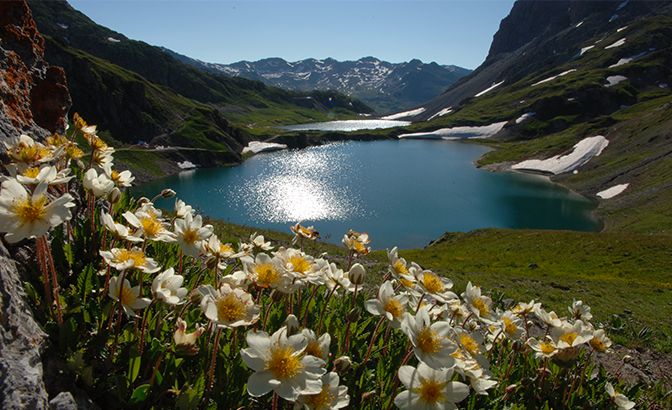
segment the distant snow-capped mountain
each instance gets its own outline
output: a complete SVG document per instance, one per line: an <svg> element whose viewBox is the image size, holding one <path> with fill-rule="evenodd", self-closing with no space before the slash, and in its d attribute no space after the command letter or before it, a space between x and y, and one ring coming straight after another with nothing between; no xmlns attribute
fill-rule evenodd
<svg viewBox="0 0 672 410"><path fill-rule="evenodd" d="M416 59L401 63L391 63L372 57L367 57L354 61L340 61L330 58L322 60L312 59L290 62L280 58L268 58L253 62L245 61L228 64L209 63L183 56L166 49L165 51L182 61L208 71L262 81L267 84L293 90L336 90L360 99L374 108L380 113L394 112L412 107L439 95L460 78L469 74L471 70L451 65L440 65L436 63L425 63Z"/></svg>

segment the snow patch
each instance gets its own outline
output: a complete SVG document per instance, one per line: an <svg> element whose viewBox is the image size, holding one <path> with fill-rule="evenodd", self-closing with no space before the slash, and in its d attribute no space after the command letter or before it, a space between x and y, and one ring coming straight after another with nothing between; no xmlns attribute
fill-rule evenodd
<svg viewBox="0 0 672 410"><path fill-rule="evenodd" d="M555 175L573 171L589 162L595 156L599 156L609 143L605 136L601 136L590 137L583 139L574 146L572 152L565 155L559 155L543 160L535 159L523 161L512 166L512 169L538 171L547 172Z"/></svg>
<svg viewBox="0 0 672 410"><path fill-rule="evenodd" d="M579 23L575 25L575 28L579 28L582 24L583 26L584 21L583 21L579 22Z"/></svg>
<svg viewBox="0 0 672 410"><path fill-rule="evenodd" d="M601 198L604 199L609 199L614 197L618 195L627 189L629 185L629 183L624 183L626 184L621 184L613 186L605 190L601 191L596 194L596 196Z"/></svg>
<svg viewBox="0 0 672 410"><path fill-rule="evenodd" d="M619 47L626 43L626 38L622 38L618 40L605 48L605 49L609 49Z"/></svg>
<svg viewBox="0 0 672 410"><path fill-rule="evenodd" d="M250 141L246 147L242 149L242 154L252 153L255 154L262 152L279 150L288 148L286 147L288 146L284 144L255 141Z"/></svg>
<svg viewBox="0 0 672 410"><path fill-rule="evenodd" d="M665 89L669 87L667 83L660 83L659 85L658 83L658 87L662 89Z"/></svg>
<svg viewBox="0 0 672 410"><path fill-rule="evenodd" d="M56 23L58 24L56 25L62 29L66 30L70 27L66 24L62 23Z"/></svg>
<svg viewBox="0 0 672 410"><path fill-rule="evenodd" d="M110 42L115 43L119 43L122 41L113 37L109 37L106 39Z"/></svg>
<svg viewBox="0 0 672 410"><path fill-rule="evenodd" d="M629 2L629 0L624 0L624 1L620 3L616 10L616 11L620 10L626 6Z"/></svg>
<svg viewBox="0 0 672 410"><path fill-rule="evenodd" d="M647 54L647 52L643 52L636 55L629 57L625 58L621 58L618 62L609 66L608 68L614 68L623 65L627 64L642 57Z"/></svg>
<svg viewBox="0 0 672 410"><path fill-rule="evenodd" d="M627 80L627 77L620 75L616 75L612 76L609 76L606 78L607 84L603 85L606 87L611 87L616 85L622 82Z"/></svg>
<svg viewBox="0 0 672 410"><path fill-rule="evenodd" d="M382 117L381 119L386 120L394 120L402 118L410 117L418 115L422 113L426 110L424 107L420 107L420 108L403 112L397 113Z"/></svg>
<svg viewBox="0 0 672 410"><path fill-rule="evenodd" d="M579 55L581 56L585 53L591 49L595 47L595 45L592 45L588 46L581 48L580 53Z"/></svg>
<svg viewBox="0 0 672 410"><path fill-rule="evenodd" d="M536 114L533 112L528 112L530 113L526 113L522 114L519 118L518 117L515 121L516 124L519 124L534 116Z"/></svg>
<svg viewBox="0 0 672 410"><path fill-rule="evenodd" d="M574 69L570 69L554 76L547 78L536 83L532 84L533 87L541 84L549 82L556 79L557 78L567 75L578 70Z"/></svg>
<svg viewBox="0 0 672 410"><path fill-rule="evenodd" d="M453 110L452 107L448 107L441 110L435 114L430 117L427 121L429 121L435 118L443 116L449 114L454 111Z"/></svg>
<svg viewBox="0 0 672 410"><path fill-rule="evenodd" d="M627 29L629 27L627 26L622 26L624 27L619 28L615 31L620 32L621 32Z"/></svg>
<svg viewBox="0 0 672 410"><path fill-rule="evenodd" d="M479 97L491 91L499 86L505 82L505 80L501 80L503 81L497 83L493 83L490 87L476 94L474 97Z"/></svg>
<svg viewBox="0 0 672 410"><path fill-rule="evenodd" d="M440 129L430 132L426 132L403 134L398 136L399 139L442 139L446 140L467 139L477 138L480 139L491 137L501 131L507 121L505 121L483 126L464 126Z"/></svg>
<svg viewBox="0 0 672 410"><path fill-rule="evenodd" d="M177 162L177 166L182 169L192 169L197 167L195 164L190 161L186 160L182 162Z"/></svg>

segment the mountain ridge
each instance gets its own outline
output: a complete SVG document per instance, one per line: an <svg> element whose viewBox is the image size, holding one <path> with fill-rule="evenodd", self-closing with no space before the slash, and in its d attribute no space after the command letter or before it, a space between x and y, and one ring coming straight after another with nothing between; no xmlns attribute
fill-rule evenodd
<svg viewBox="0 0 672 410"><path fill-rule="evenodd" d="M418 59L397 63L388 62L369 55L356 60L345 60L341 61L331 58L320 59L308 58L291 62L279 57L271 57L253 61L243 60L228 64L206 62L183 55L163 47L163 51L185 63L209 72L222 73L234 77L240 77L260 81L270 85L292 90L306 91L311 90L333 90L356 97L373 107L380 113L401 111L442 93L452 84L471 72L471 70L453 65L440 65L435 62L425 63Z"/></svg>

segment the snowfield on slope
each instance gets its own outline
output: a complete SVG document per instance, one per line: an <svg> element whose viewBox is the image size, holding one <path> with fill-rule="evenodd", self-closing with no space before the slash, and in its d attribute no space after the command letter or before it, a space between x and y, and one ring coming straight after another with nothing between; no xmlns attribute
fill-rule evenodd
<svg viewBox="0 0 672 410"><path fill-rule="evenodd" d="M597 193L596 196L601 198L602 199L609 199L614 197L620 194L625 191L628 187L630 183L624 183L626 184L622 184L616 185L604 190Z"/></svg>
<svg viewBox="0 0 672 410"><path fill-rule="evenodd" d="M603 85L606 87L611 87L616 85L622 82L627 80L627 77L620 75L616 75L612 76L609 76L606 78L607 84Z"/></svg>
<svg viewBox="0 0 672 410"><path fill-rule="evenodd" d="M389 115L387 116L381 117L381 119L386 120L394 120L402 118L410 117L418 115L422 113L426 110L424 107L421 107L416 109L398 113Z"/></svg>
<svg viewBox="0 0 672 410"><path fill-rule="evenodd" d="M440 129L430 132L425 132L402 134L397 137L400 139L433 139L456 140L460 139L487 138L491 137L499 132L508 121L504 121L484 126L464 126Z"/></svg>
<svg viewBox="0 0 672 410"><path fill-rule="evenodd" d="M449 114L454 111L453 110L452 107L448 107L441 110L435 114L430 117L429 117L427 121L430 121L435 118L443 116Z"/></svg>
<svg viewBox="0 0 672 410"><path fill-rule="evenodd" d="M479 97L484 95L503 84L505 81L506 80L501 80L503 81L497 83L493 83L490 87L476 94L474 97Z"/></svg>
<svg viewBox="0 0 672 410"><path fill-rule="evenodd" d="M271 143L256 141L250 141L246 147L242 149L242 154L252 153L255 154L262 152L279 150L288 148L286 144L275 143Z"/></svg>
<svg viewBox="0 0 672 410"><path fill-rule="evenodd" d="M182 169L184 170L196 168L197 166L193 163L190 161L186 160L182 162L177 162L177 166Z"/></svg>
<svg viewBox="0 0 672 410"><path fill-rule="evenodd" d="M522 170L539 171L554 174L556 175L572 171L586 164L595 156L599 156L610 142L603 136L600 135L586 138L574 145L572 152L565 155L558 155L544 160L535 159L527 160L513 165L511 169Z"/></svg>
<svg viewBox="0 0 672 410"><path fill-rule="evenodd" d="M544 79L533 84L532 83L532 87L555 80L555 79L569 74L578 70L574 69L570 69L554 76Z"/></svg>

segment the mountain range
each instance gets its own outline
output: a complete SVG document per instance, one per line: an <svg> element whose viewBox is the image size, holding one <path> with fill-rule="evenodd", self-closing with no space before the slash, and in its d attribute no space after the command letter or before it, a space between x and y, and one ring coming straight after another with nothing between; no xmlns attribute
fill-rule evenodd
<svg viewBox="0 0 672 410"><path fill-rule="evenodd" d="M320 59L311 58L293 62L289 62L281 58L268 58L255 61L242 61L230 64L209 63L198 60L164 49L164 51L183 62L210 72L261 81L269 85L297 91L322 90L334 90L360 99L380 113L400 111L424 102L440 94L459 79L469 74L471 70L453 65L440 65L434 62L428 63L415 59L408 62L392 63L372 57L365 57L355 61L338 61L332 58Z"/></svg>

